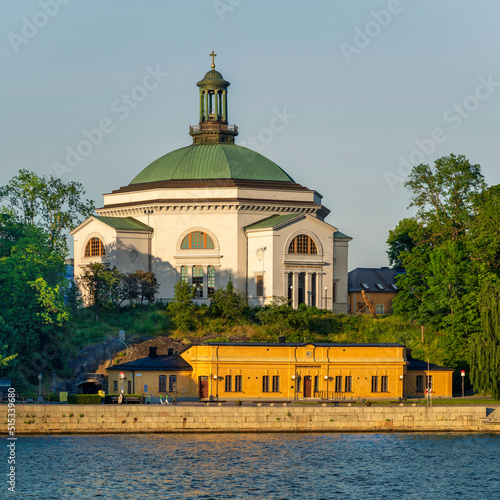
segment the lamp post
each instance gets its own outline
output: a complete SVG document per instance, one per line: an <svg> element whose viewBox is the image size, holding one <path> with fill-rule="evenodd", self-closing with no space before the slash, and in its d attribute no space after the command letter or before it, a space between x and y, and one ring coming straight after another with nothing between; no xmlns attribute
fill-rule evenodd
<svg viewBox="0 0 500 500"><path fill-rule="evenodd" d="M298 401L298 385L300 382L300 375L297 373L296 373L291 377L294 382L294 400L297 401Z"/></svg>
<svg viewBox="0 0 500 500"><path fill-rule="evenodd" d="M155 212L151 209L145 209L143 213L147 215L148 236L148 271L151 272L151 230L149 225L149 221L150 215L154 213Z"/></svg>
<svg viewBox="0 0 500 500"><path fill-rule="evenodd" d="M215 373L215 375L213 375L213 378L216 385L215 388L216 395L215 396L217 401L218 399L218 377Z"/></svg>
<svg viewBox="0 0 500 500"><path fill-rule="evenodd" d="M329 377L330 376L326 375L325 374L324 379L326 382L326 394L328 400L329 398L328 386L329 384Z"/></svg>
<svg viewBox="0 0 500 500"><path fill-rule="evenodd" d="M40 372L38 376L39 384L39 396L38 401L40 404L43 400L42 401L41 390L41 382L43 377L41 373Z"/></svg>
<svg viewBox="0 0 500 500"><path fill-rule="evenodd" d="M328 291L328 287L326 286L324 287L325 293L325 309L328 309L328 295L327 297Z"/></svg>

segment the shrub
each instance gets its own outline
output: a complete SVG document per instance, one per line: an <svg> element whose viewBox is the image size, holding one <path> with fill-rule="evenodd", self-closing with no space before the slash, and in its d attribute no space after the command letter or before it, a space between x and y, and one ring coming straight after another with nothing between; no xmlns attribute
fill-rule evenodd
<svg viewBox="0 0 500 500"><path fill-rule="evenodd" d="M93 394L76 394L74 395L68 395L68 403L71 404L99 404L102 402L102 398L100 396Z"/></svg>

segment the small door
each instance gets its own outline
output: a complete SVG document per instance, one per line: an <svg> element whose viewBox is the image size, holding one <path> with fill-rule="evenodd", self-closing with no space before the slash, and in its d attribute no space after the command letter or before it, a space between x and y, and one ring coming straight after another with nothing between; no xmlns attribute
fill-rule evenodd
<svg viewBox="0 0 500 500"><path fill-rule="evenodd" d="M311 397L311 392L312 380L310 376L305 376L304 379L304 391L303 396L306 398Z"/></svg>
<svg viewBox="0 0 500 500"><path fill-rule="evenodd" d="M208 377L206 376L199 376L199 398L202 399L207 399L208 397L209 392L208 381Z"/></svg>

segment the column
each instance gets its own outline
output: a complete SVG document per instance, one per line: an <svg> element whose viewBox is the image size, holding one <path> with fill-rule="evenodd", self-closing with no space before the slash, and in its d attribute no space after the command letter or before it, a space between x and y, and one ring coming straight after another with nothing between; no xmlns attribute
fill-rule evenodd
<svg viewBox="0 0 500 500"><path fill-rule="evenodd" d="M209 112L209 98L208 91L204 91L205 93L205 120L208 120Z"/></svg>
<svg viewBox="0 0 500 500"><path fill-rule="evenodd" d="M204 91L200 89L200 116L199 120L201 123L204 119L204 95Z"/></svg>
<svg viewBox="0 0 500 500"><path fill-rule="evenodd" d="M227 102L227 90L224 90L223 93L223 118L225 122L228 122Z"/></svg>
<svg viewBox="0 0 500 500"><path fill-rule="evenodd" d="M219 109L218 105L219 97L217 89L214 94L214 98L215 114L216 120L218 120L218 115Z"/></svg>
<svg viewBox="0 0 500 500"><path fill-rule="evenodd" d="M286 270L283 274L283 296L286 300L288 297L288 273Z"/></svg>
<svg viewBox="0 0 500 500"><path fill-rule="evenodd" d="M311 307L312 303L312 299L311 295L312 291L312 273L310 272L306 272L305 281L305 293L306 305Z"/></svg>
<svg viewBox="0 0 500 500"><path fill-rule="evenodd" d="M297 272L293 272L293 284L292 303L292 307L296 309L298 306L298 277L299 273Z"/></svg>
<svg viewBox="0 0 500 500"><path fill-rule="evenodd" d="M324 293L323 286L323 276L321 272L317 273L316 287L317 285L316 294L317 307L320 309L326 308L325 307Z"/></svg>
<svg viewBox="0 0 500 500"><path fill-rule="evenodd" d="M204 265L203 268L203 298L207 298L208 296L208 266Z"/></svg>

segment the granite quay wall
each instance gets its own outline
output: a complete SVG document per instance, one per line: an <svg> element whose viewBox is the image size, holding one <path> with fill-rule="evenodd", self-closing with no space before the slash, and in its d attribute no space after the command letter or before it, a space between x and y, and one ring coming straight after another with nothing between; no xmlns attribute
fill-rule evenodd
<svg viewBox="0 0 500 500"><path fill-rule="evenodd" d="M110 405L16 404L16 434L127 433L247 432L342 432L419 431L500 432L500 420L493 410L483 406L410 407L300 406L277 404L273 406L210 406L186 405L176 406L148 405ZM7 405L0 405L1 433L7 434Z"/></svg>

